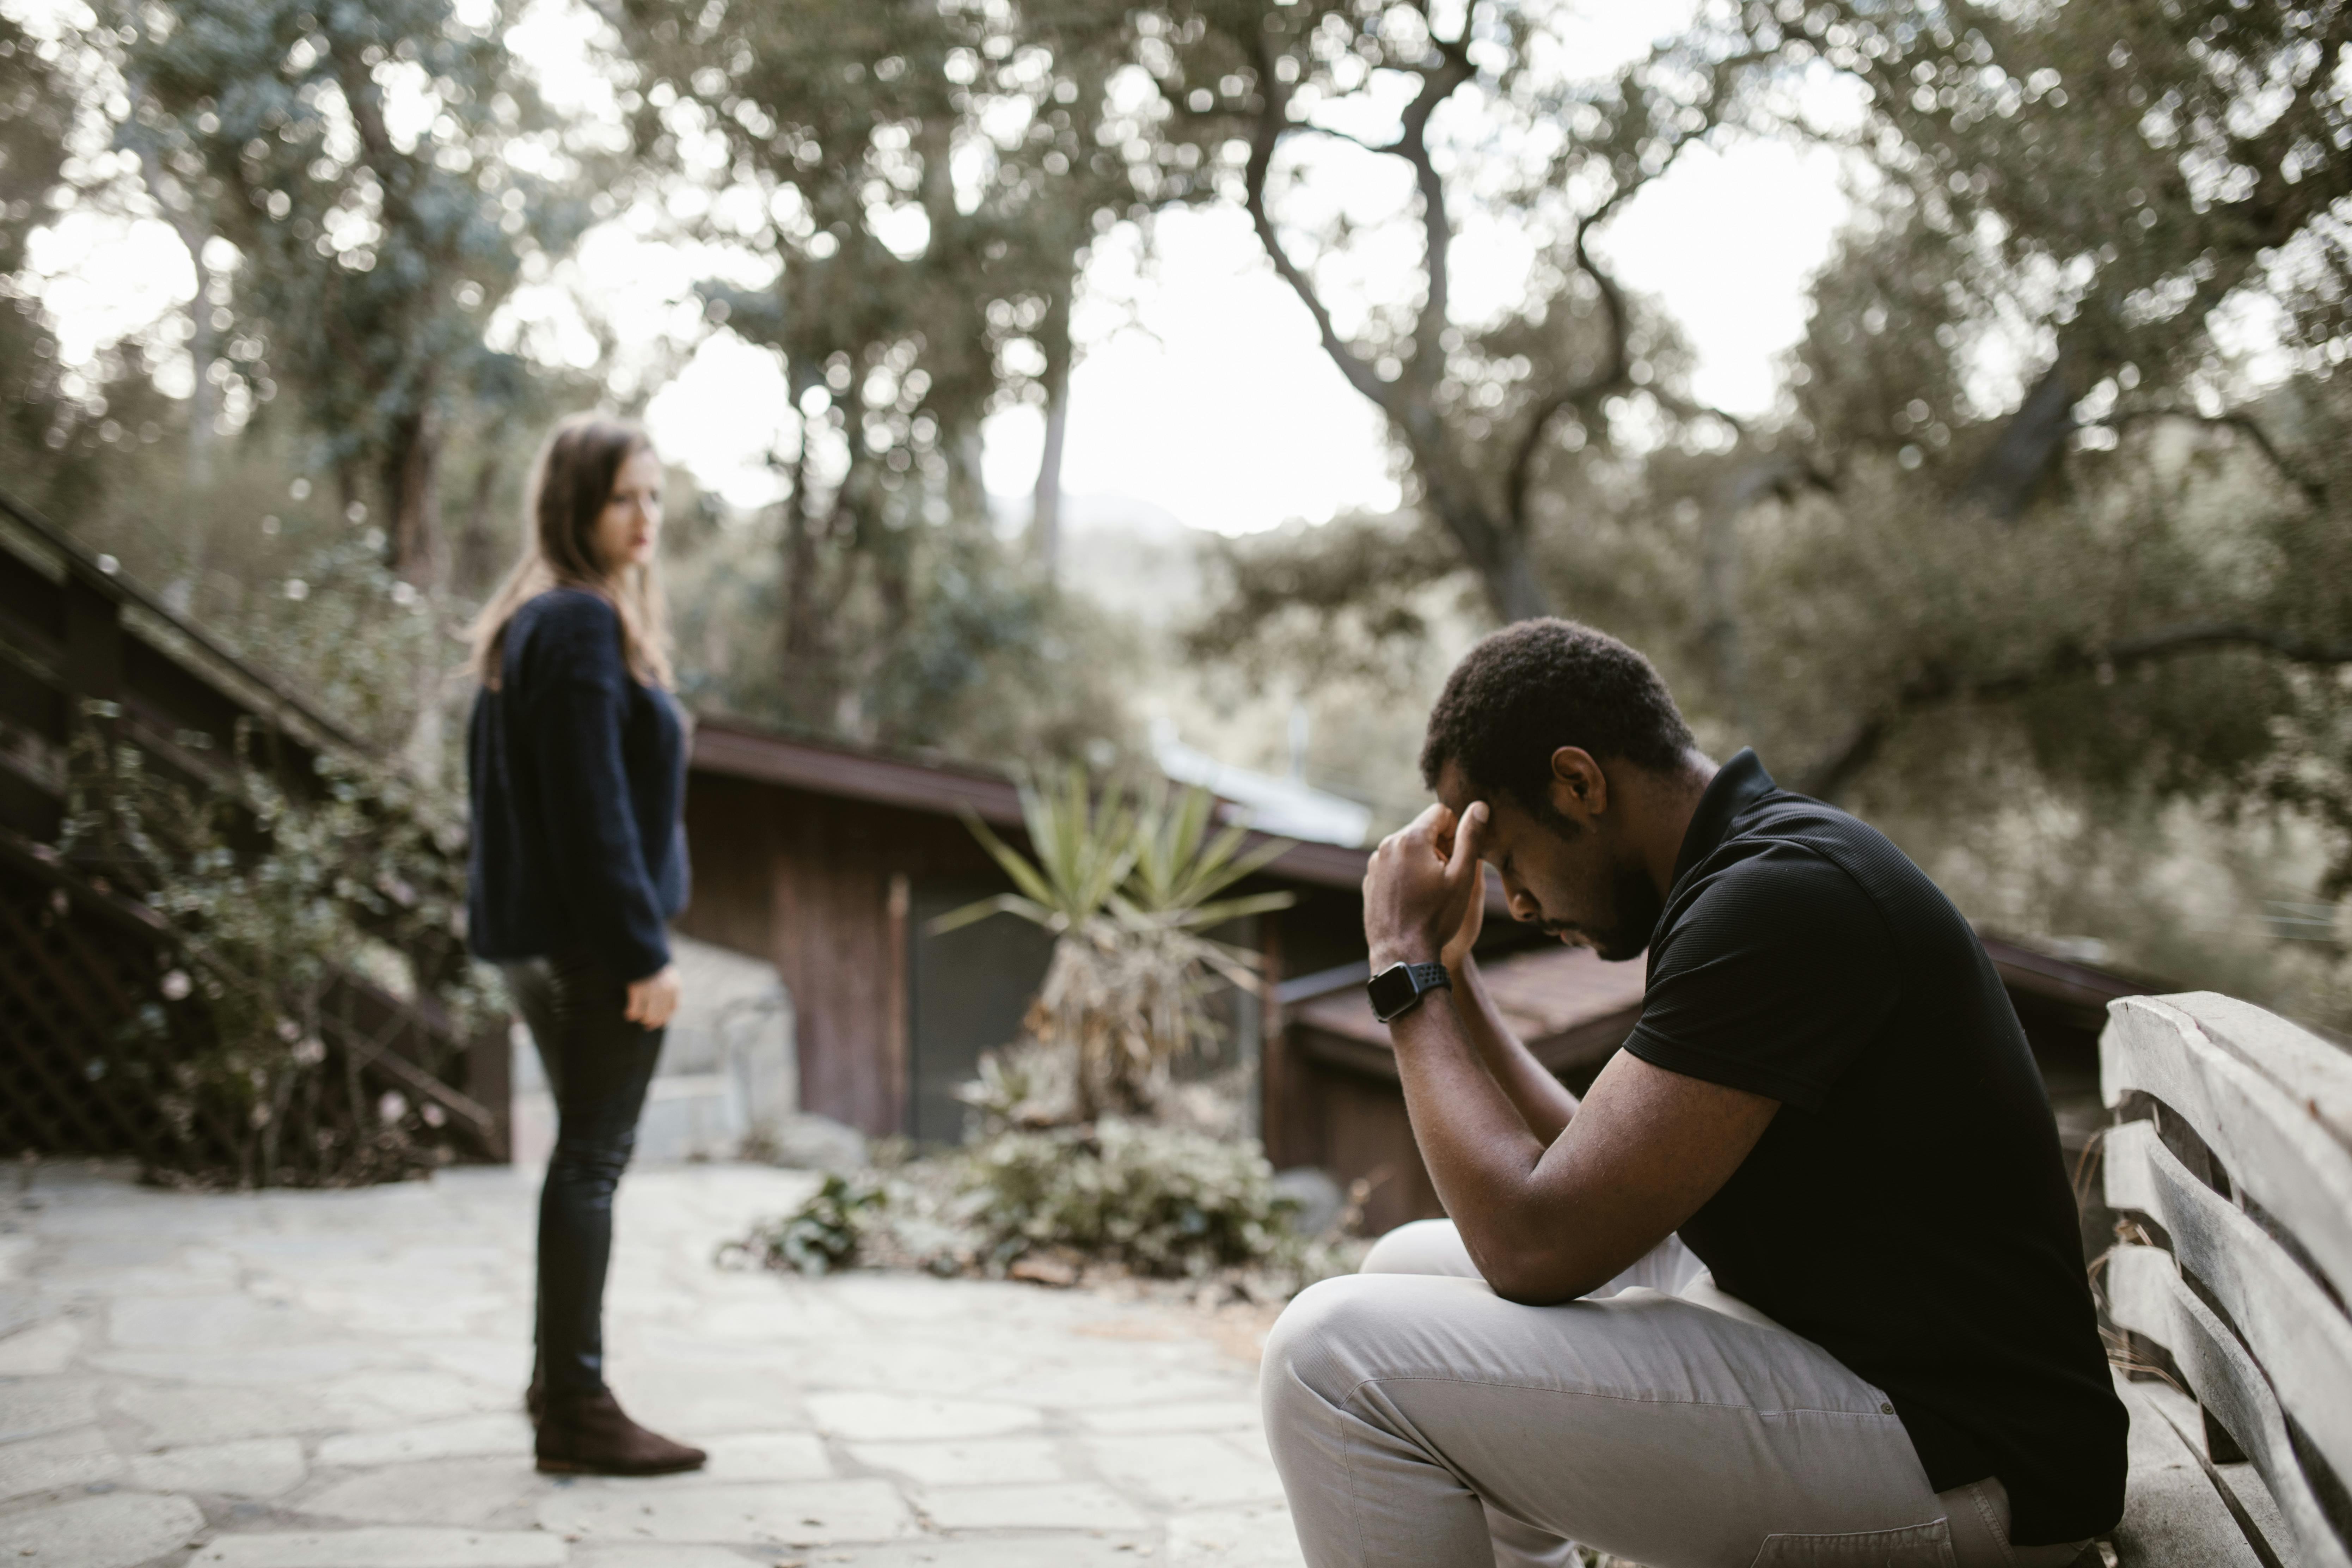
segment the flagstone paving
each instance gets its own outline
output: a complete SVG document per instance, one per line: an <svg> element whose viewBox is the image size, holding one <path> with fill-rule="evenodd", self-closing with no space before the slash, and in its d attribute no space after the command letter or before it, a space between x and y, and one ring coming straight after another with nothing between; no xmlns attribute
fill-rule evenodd
<svg viewBox="0 0 2352 1568"><path fill-rule="evenodd" d="M456 1169L424 1182L350 1192L196 1195L142 1189L118 1173L56 1162L0 1171L0 1568L1101 1568L1150 1559L1192 1568L1291 1568L1300 1561L1260 1428L1247 1343L1186 1307L1018 1285L858 1273L817 1281L717 1268L717 1245L804 1197L814 1179L762 1166L709 1165L634 1172L622 1188L608 1331L612 1381L633 1414L713 1453L705 1472L645 1481L538 1476L518 1397L528 1373L533 1177L508 1168Z"/></svg>

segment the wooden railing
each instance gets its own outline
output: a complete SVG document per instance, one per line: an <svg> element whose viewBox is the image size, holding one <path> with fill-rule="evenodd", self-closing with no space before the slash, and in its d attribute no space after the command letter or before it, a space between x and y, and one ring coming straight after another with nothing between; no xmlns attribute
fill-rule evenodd
<svg viewBox="0 0 2352 1568"><path fill-rule="evenodd" d="M158 1169L207 1163L247 1137L236 1129L170 1114L173 1054L133 1026L181 958L180 937L157 912L56 851L77 737L132 746L169 778L202 788L234 789L239 731L258 740L248 754L299 799L317 790L321 753L366 754L366 745L272 675L257 669L40 515L0 492L0 1152L128 1155ZM352 1095L395 1090L449 1129L449 1145L469 1158L508 1157L506 1038L502 1027L466 1040L433 1008L407 1003L349 970L336 975L317 1014L333 1070Z"/></svg>

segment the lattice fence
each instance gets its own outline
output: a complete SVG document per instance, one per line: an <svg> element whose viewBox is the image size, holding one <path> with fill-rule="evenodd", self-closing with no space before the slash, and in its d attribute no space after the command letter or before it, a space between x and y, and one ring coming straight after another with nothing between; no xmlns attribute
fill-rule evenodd
<svg viewBox="0 0 2352 1568"><path fill-rule="evenodd" d="M175 1126L163 1105L171 1065L125 1026L155 994L161 965L157 946L75 896L62 881L27 876L21 868L0 868L0 1152L133 1155L150 1168L180 1168L225 1159L231 1145L219 1127Z"/></svg>

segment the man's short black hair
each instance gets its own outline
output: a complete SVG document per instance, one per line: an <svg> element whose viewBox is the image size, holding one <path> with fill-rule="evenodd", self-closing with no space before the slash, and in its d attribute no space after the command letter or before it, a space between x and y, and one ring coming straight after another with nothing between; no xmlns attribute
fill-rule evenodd
<svg viewBox="0 0 2352 1568"><path fill-rule="evenodd" d="M1677 772L1696 742L1660 676L1640 651L1591 627L1557 617L1521 621L1483 638L1454 668L1430 715L1421 764L1425 783L1433 789L1446 763L1454 763L1475 789L1506 789L1524 806L1548 814L1551 753L1562 746L1578 746L1599 759L1621 758L1658 773Z"/></svg>

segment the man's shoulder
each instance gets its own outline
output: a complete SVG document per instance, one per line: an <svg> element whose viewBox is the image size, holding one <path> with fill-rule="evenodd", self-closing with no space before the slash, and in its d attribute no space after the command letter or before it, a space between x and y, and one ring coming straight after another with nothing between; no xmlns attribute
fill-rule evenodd
<svg viewBox="0 0 2352 1568"><path fill-rule="evenodd" d="M1759 919L1844 920L1850 930L1864 918L1887 932L1918 934L1927 926L1944 934L1966 929L1966 922L1927 873L1878 828L1842 809L1791 792L1773 791L1740 815L1715 855L1697 868L1709 881L1705 892L1720 905L1738 907Z"/></svg>
<svg viewBox="0 0 2352 1568"><path fill-rule="evenodd" d="M1702 934L1741 943L1811 942L1828 931L1846 932L1878 921L1877 900L1831 847L1800 835L1759 833L1731 837L1694 870L1689 883L1669 905L1669 933L1680 937Z"/></svg>

